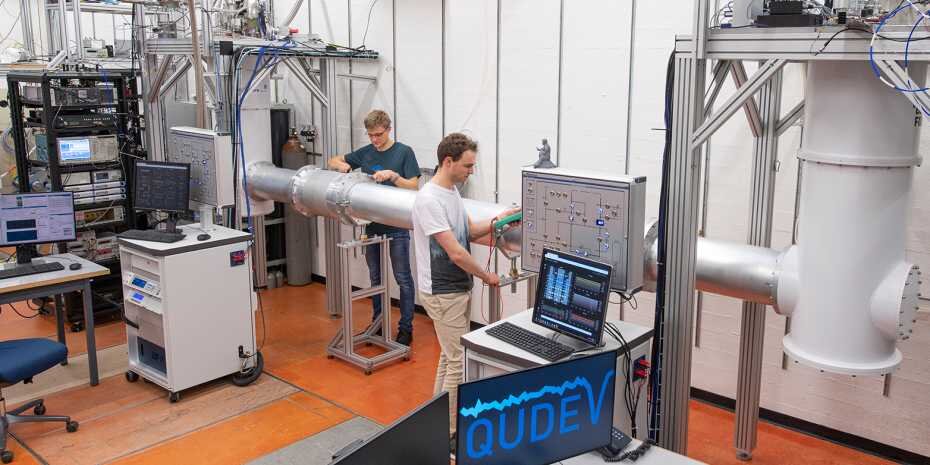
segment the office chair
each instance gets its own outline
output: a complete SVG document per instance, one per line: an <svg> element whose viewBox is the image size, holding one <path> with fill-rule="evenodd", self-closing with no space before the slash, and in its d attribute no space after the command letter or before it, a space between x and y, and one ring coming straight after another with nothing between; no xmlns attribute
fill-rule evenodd
<svg viewBox="0 0 930 465"><path fill-rule="evenodd" d="M14 423L39 422L64 422L68 433L77 431L79 424L66 416L45 416L45 407L42 399L33 400L10 411L6 410L5 400L2 396L2 388L21 382L28 383L32 382L32 377L45 371L67 360L67 349L65 345L48 339L35 338L4 341L0 341L0 403L2 415L0 419L0 461L5 464L10 463L13 459L13 453L5 448L10 427ZM34 415L21 415L29 409L33 410Z"/></svg>

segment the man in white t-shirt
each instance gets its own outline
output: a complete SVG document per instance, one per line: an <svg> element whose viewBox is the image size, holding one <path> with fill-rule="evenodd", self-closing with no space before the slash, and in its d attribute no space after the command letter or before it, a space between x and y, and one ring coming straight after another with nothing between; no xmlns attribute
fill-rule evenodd
<svg viewBox="0 0 930 465"><path fill-rule="evenodd" d="M470 330L470 299L474 275L492 287L498 285L501 279L495 274L484 270L470 254L470 242L491 232L494 219L469 219L456 185L465 181L473 173L477 154L477 143L462 134L454 133L445 137L437 147L438 164L436 175L421 188L416 197L412 214L413 231L417 267L419 296L422 304L433 321L441 349L434 390L448 392L450 397L450 431L454 436L456 425L456 401L457 387L463 380L463 349L459 338ZM512 209L500 213L499 218L514 213L520 209Z"/></svg>

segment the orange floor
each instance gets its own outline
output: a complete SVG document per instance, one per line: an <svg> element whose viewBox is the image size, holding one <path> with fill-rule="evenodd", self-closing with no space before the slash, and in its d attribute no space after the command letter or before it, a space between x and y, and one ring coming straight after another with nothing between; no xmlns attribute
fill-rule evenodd
<svg viewBox="0 0 930 465"><path fill-rule="evenodd" d="M262 292L265 328L259 318L258 339L262 341L267 373L254 389L240 390L221 380L183 393L181 403L169 404L160 388L143 382L129 383L121 376L104 379L98 387L81 386L46 397L49 413L71 415L81 422L81 430L71 436L53 425L13 425L15 439L8 442L18 464L85 464L106 463L129 464L238 464L247 462L359 415L385 425L431 397L438 348L429 318L416 315L412 360L387 366L368 377L352 365L325 358L325 346L342 322L329 317L324 307L324 286L315 284L304 287L288 287ZM759 431L759 445L751 463L758 465L781 464L888 464L893 463L799 433L763 423ZM732 448L734 423L733 413L698 402L691 402L688 455L711 464L740 464ZM27 337L56 337L53 317L22 319L5 306L0 316L0 340ZM96 329L99 349L126 342L122 324L106 323ZM68 342L71 355L84 351L84 333L68 333ZM356 303L357 320L366 320L370 314L369 303ZM22 314L34 314L23 302L17 306Z"/></svg>

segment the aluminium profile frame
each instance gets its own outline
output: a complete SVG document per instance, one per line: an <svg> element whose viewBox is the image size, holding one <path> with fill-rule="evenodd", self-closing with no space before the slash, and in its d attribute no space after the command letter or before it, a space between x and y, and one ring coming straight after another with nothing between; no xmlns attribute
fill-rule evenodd
<svg viewBox="0 0 930 465"><path fill-rule="evenodd" d="M742 106L754 132L754 158L748 243L767 246L771 239L772 207L778 138L804 114L803 100L781 117L779 112L782 68L789 62L820 60L870 60L870 37L852 32L839 33L839 28L752 28L725 31L708 28L711 0L694 0L693 36L677 36L672 103L673 120L669 164L669 189L666 240L666 303L661 325L656 330L656 337L663 344L660 395L656 408L662 426L655 432L658 445L679 453L687 452L687 430L693 339L696 252L702 145ZM738 459L749 460L756 446L763 338L765 311L763 307L744 302L737 393L735 446ZM713 114L707 114L720 90L711 86L709 103L704 100L708 60L731 61L730 72L736 71L737 91ZM888 80L899 85L908 80L907 71L897 63L904 59L904 43L883 40L882 50L875 51L876 65ZM930 46L914 41L910 46L908 60L924 64L930 60ZM753 77L742 76L740 61L763 60L759 70ZM930 105L930 98L920 92L907 95L914 104ZM888 28L887 36L902 39L907 37L907 32ZM714 74L715 87L720 85L720 68ZM890 384L890 375L885 376L886 392ZM918 32L917 37L929 36L926 32Z"/></svg>
<svg viewBox="0 0 930 465"><path fill-rule="evenodd" d="M141 55L140 63L143 94L155 97L143 99L144 111L150 122L146 128L145 146L150 159L164 160L167 145L162 98L188 71L191 66L207 66L205 82L211 81L217 88L227 89L234 85L233 77L224 73L227 57L220 56L218 41L222 36L214 36L208 12L201 10L199 23L204 34L200 34L201 64L194 61L194 46L189 38L163 39L148 37L144 33L136 35L136 46ZM325 163L337 155L336 82L336 60L378 59L378 52L368 51L350 56L299 46L290 49L281 55L283 62L311 92L311 102L315 98L321 102L323 154ZM342 239L341 224L336 220L325 218L325 252L326 274L330 281L327 287L327 307L331 316L337 317L347 305L340 293L342 272L336 246ZM228 132L231 125L226 121L225 112L233 103L226 101L225 93L218 92L208 85L216 99L212 118L219 132ZM272 44L272 41L244 37L233 39L234 47L252 47ZM265 264L255 260L255 283L258 288L266 286ZM167 77L167 67L159 73L163 62L176 59L171 57L180 57L180 67ZM134 9L136 24L145 24L145 6L137 5ZM312 58L318 62L318 78L307 62ZM374 77L353 75L346 78L376 81ZM301 66L292 66L291 61L298 61ZM223 35L222 40L230 40ZM263 243L255 247L264 247Z"/></svg>

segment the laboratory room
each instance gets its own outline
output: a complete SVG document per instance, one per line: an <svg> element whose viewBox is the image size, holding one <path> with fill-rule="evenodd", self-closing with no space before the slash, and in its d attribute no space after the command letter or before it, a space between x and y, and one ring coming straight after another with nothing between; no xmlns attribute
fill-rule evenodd
<svg viewBox="0 0 930 465"><path fill-rule="evenodd" d="M930 267L930 148L930 1L916 0L0 0L0 302L0 465L590 465L609 463L648 465L930 465L930 282L921 274Z"/></svg>

